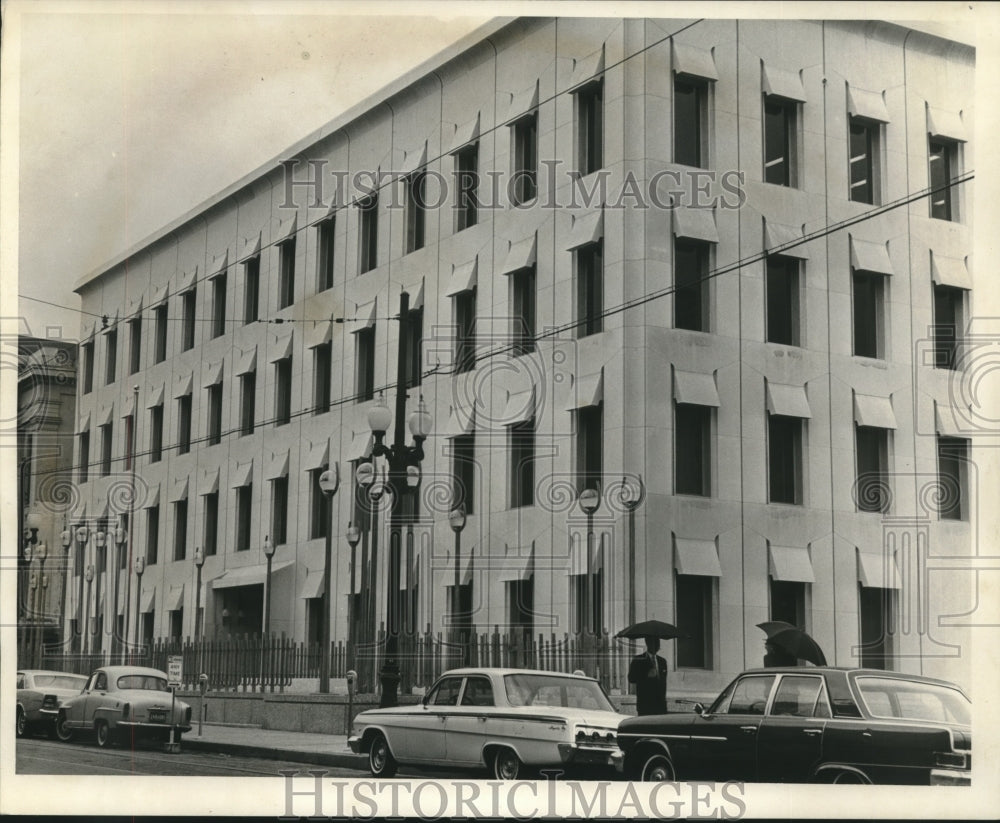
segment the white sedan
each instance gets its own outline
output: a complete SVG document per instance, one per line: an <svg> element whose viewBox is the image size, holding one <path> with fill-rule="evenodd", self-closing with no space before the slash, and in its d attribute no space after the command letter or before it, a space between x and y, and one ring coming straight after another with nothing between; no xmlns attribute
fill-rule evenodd
<svg viewBox="0 0 1000 823"><path fill-rule="evenodd" d="M420 704L368 710L356 716L348 743L354 753L367 753L372 776L392 778L399 764L436 767L487 768L497 779L514 780L530 769L576 765L609 766L617 747L617 727L625 716L617 712L597 680L581 675L517 669L471 668L448 671L438 679Z"/></svg>

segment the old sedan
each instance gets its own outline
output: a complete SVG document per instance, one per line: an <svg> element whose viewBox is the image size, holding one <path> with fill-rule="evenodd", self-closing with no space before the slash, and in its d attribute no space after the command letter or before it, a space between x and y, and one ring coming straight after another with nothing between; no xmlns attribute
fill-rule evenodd
<svg viewBox="0 0 1000 823"><path fill-rule="evenodd" d="M54 671L36 670L17 671L16 726L16 736L20 737L37 730L44 730L50 734L54 734L54 725L60 704L66 698L81 693L87 681L87 676Z"/></svg>
<svg viewBox="0 0 1000 823"><path fill-rule="evenodd" d="M150 668L130 666L107 666L93 671L82 693L65 701L59 710L55 729L60 740L69 741L79 732L94 733L98 745L104 747L138 737L167 741L173 729L175 743L179 742L181 734L191 729L191 708L187 703L175 699L167 687L167 677L164 672Z"/></svg>
<svg viewBox="0 0 1000 823"><path fill-rule="evenodd" d="M399 764L469 768L486 767L497 779L514 780L529 770L547 767L562 768L579 765L609 767L611 755L617 751L615 731L624 716L617 712L598 682L582 675L511 669L468 669L447 671L426 694L421 704L365 711L356 717L349 743L354 753L368 753L370 771L376 777L392 777Z"/></svg>
<svg viewBox="0 0 1000 823"><path fill-rule="evenodd" d="M629 778L647 780L733 780L737 781L960 785L970 784L971 754L970 701L960 688L946 681L880 670L788 667L746 671L727 686L707 710L697 703L696 712L630 718L622 723L618 732L621 766Z"/></svg>

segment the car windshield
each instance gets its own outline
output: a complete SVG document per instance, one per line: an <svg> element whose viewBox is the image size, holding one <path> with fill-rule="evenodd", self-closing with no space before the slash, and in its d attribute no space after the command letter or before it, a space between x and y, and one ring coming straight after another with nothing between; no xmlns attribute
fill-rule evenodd
<svg viewBox="0 0 1000 823"><path fill-rule="evenodd" d="M62 675L35 675L33 679L36 688L52 688L82 691L87 681L86 676Z"/></svg>
<svg viewBox="0 0 1000 823"><path fill-rule="evenodd" d="M859 677L856 681L859 690L872 716L913 720L934 721L971 725L971 703L959 689L941 685L893 678Z"/></svg>
<svg viewBox="0 0 1000 823"><path fill-rule="evenodd" d="M573 677L537 674L508 674L503 677L508 700L511 706L547 706L591 710L616 711L597 682Z"/></svg>
<svg viewBox="0 0 1000 823"><path fill-rule="evenodd" d="M118 689L130 689L163 691L167 691L167 683L166 679L154 675L138 674L122 675L118 678L117 685Z"/></svg>

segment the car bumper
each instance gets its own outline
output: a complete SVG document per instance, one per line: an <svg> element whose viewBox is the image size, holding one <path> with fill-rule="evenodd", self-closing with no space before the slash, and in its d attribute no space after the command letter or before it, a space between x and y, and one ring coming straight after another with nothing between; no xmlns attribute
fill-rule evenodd
<svg viewBox="0 0 1000 823"><path fill-rule="evenodd" d="M930 773L930 785L971 786L971 772L965 770L943 769L932 769Z"/></svg>
<svg viewBox="0 0 1000 823"><path fill-rule="evenodd" d="M54 723L58 716L58 708L50 709L46 709L39 709L37 722L44 724L47 723Z"/></svg>
<svg viewBox="0 0 1000 823"><path fill-rule="evenodd" d="M614 754L620 750L607 747L585 746L574 744L565 743L558 746L561 762L565 764L584 765L611 765Z"/></svg>
<svg viewBox="0 0 1000 823"><path fill-rule="evenodd" d="M348 738L348 745L352 752L357 754L364 753L361 746L362 742L362 738L359 736L352 736Z"/></svg>
<svg viewBox="0 0 1000 823"><path fill-rule="evenodd" d="M625 753L619 749L611 754L610 761L616 772L620 774L624 774L624 767Z"/></svg>
<svg viewBox="0 0 1000 823"><path fill-rule="evenodd" d="M172 726L165 723L153 723L137 721L131 721L119 720L116 725L121 728L126 728L131 729L137 732L155 732L153 731L168 732L173 728L183 732L187 732L191 730L191 725L186 725L176 724Z"/></svg>

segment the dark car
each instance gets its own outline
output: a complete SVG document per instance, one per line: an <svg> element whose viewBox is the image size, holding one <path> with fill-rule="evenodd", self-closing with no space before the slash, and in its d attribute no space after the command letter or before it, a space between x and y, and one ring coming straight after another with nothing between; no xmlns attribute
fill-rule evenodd
<svg viewBox="0 0 1000 823"><path fill-rule="evenodd" d="M878 670L813 667L790 667L747 670L729 684L707 710L697 703L694 712L627 718L618 729L619 767L633 780L688 780L938 785L969 785L971 772L971 702L958 686L943 680Z"/></svg>

